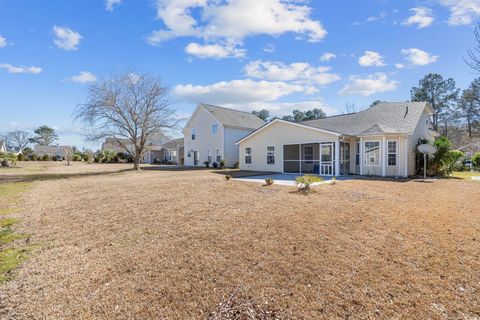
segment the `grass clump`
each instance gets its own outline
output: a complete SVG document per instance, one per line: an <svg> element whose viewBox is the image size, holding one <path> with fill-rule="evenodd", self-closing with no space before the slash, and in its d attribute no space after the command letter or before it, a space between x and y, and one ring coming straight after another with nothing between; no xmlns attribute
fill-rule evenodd
<svg viewBox="0 0 480 320"><path fill-rule="evenodd" d="M0 284L10 279L11 272L21 263L27 259L28 253L33 249L33 245L28 247L20 248L12 248L0 251Z"/></svg>
<svg viewBox="0 0 480 320"><path fill-rule="evenodd" d="M233 177L230 175L225 175L225 180L228 181Z"/></svg>
<svg viewBox="0 0 480 320"><path fill-rule="evenodd" d="M274 184L274 180L271 178L269 177L265 179L265 182L267 186L273 185Z"/></svg>
<svg viewBox="0 0 480 320"><path fill-rule="evenodd" d="M321 177L313 175L303 175L305 176L300 176L296 178L296 180L297 186L299 190L304 192L307 193L311 190L311 186L313 183L317 183L323 181Z"/></svg>

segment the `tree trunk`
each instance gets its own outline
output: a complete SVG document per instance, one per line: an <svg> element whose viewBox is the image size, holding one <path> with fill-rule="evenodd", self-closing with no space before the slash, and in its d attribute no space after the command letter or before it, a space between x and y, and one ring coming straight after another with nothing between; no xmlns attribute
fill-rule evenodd
<svg viewBox="0 0 480 320"><path fill-rule="evenodd" d="M472 125L470 120L470 116L467 116L467 124L469 137L471 140L472 136L472 131L471 129Z"/></svg>
<svg viewBox="0 0 480 320"><path fill-rule="evenodd" d="M139 157L135 157L134 160L134 170L141 170L140 167L140 159Z"/></svg>

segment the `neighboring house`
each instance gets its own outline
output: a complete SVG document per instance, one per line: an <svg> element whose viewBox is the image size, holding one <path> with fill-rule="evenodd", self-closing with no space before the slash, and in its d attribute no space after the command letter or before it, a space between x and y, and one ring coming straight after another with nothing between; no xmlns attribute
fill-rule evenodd
<svg viewBox="0 0 480 320"><path fill-rule="evenodd" d="M163 146L150 145L146 147L147 150L144 155L142 159L142 163L152 164L161 162L164 156L164 151L162 147Z"/></svg>
<svg viewBox="0 0 480 320"><path fill-rule="evenodd" d="M480 152L480 144L475 143L471 142L473 143L470 143L457 149L463 152L464 152L465 156L467 159L471 159L475 154Z"/></svg>
<svg viewBox="0 0 480 320"><path fill-rule="evenodd" d="M184 164L184 138L178 138L180 139L175 139L168 142L163 145L162 147L164 151L163 156L162 162L171 163L178 164L176 165L183 164Z"/></svg>
<svg viewBox="0 0 480 320"><path fill-rule="evenodd" d="M412 102L410 103L381 103L360 112L295 123L276 119L236 142L240 149L240 168L246 170L288 173L307 173L331 176L337 176L350 174L406 177L415 173L415 150L419 137L433 141L439 134L432 129L431 117L435 111L425 102Z"/></svg>
<svg viewBox="0 0 480 320"><path fill-rule="evenodd" d="M134 150L134 146L129 139L106 138L104 143L102 143L101 151L109 150L113 151L117 153L126 153L125 147L126 148L131 152L135 151Z"/></svg>
<svg viewBox="0 0 480 320"><path fill-rule="evenodd" d="M157 134L149 140L146 147L146 151L142 159L142 163L147 163L151 164L161 160L163 158L163 154L162 145L169 140L168 136L161 134ZM132 154L134 153L135 147L133 143L128 139L106 138L101 148L102 151L107 150L111 150L117 153L127 153L125 149L126 149Z"/></svg>
<svg viewBox="0 0 480 320"><path fill-rule="evenodd" d="M0 152L7 152L6 144L4 140L0 140Z"/></svg>
<svg viewBox="0 0 480 320"><path fill-rule="evenodd" d="M195 110L186 125L183 131L184 135L184 153L185 165L192 166L202 166L205 161L220 163L221 160L225 160L227 166L234 166L239 158L239 150L235 142L244 137L265 124L263 120L250 113L225 108L206 104L198 104Z"/></svg>
<svg viewBox="0 0 480 320"><path fill-rule="evenodd" d="M73 148L70 146L49 146L35 145L34 148L34 154L39 157L44 157L42 156L46 155L50 158L57 157L63 158L64 156L64 150L67 149L68 153L73 156Z"/></svg>

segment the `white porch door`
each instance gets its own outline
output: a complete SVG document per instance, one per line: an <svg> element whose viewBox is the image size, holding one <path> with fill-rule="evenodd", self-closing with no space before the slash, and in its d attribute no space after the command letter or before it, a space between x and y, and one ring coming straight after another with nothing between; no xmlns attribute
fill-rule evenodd
<svg viewBox="0 0 480 320"><path fill-rule="evenodd" d="M320 175L334 175L334 152L333 143L323 143L321 144L320 153Z"/></svg>

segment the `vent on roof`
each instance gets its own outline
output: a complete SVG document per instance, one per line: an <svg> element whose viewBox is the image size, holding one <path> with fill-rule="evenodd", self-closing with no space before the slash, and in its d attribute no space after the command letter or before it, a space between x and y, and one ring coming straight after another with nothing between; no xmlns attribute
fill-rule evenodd
<svg viewBox="0 0 480 320"><path fill-rule="evenodd" d="M406 107L406 111L404 117L405 119L408 114L409 110L408 106L407 105Z"/></svg>

